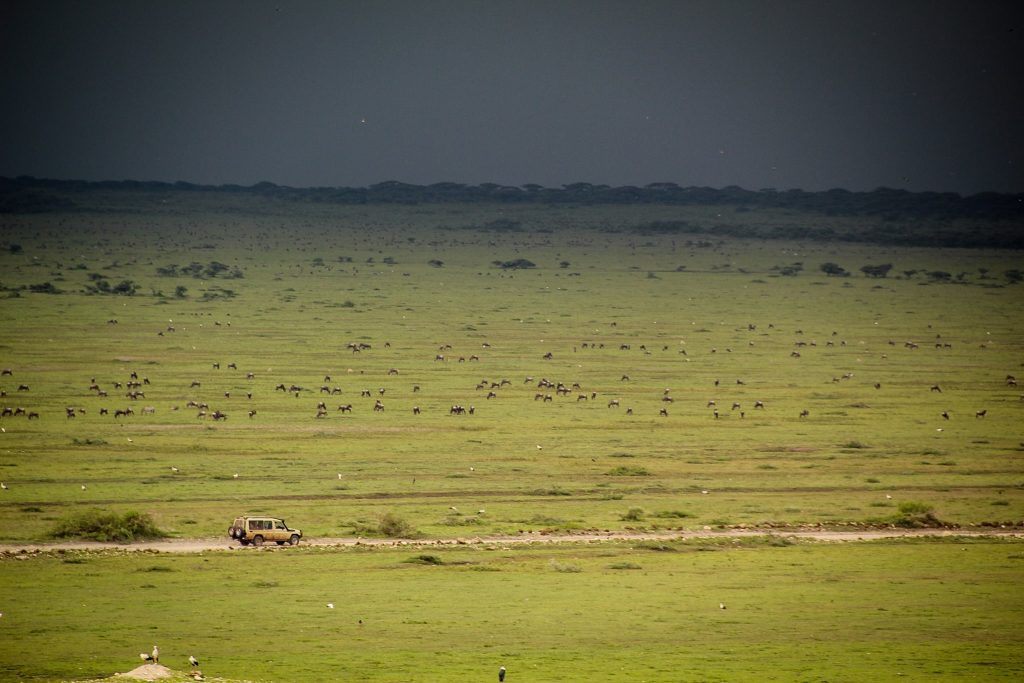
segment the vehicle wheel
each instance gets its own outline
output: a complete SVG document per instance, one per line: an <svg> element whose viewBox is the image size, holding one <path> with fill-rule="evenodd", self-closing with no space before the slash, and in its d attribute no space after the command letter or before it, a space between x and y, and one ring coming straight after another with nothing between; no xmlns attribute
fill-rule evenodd
<svg viewBox="0 0 1024 683"><path fill-rule="evenodd" d="M293 546L298 544L300 539L298 535L294 534L293 533L288 541L290 545L294 545Z"/></svg>
<svg viewBox="0 0 1024 683"><path fill-rule="evenodd" d="M239 529L236 527L231 527L229 530L229 534L231 538L238 538Z"/></svg>
<svg viewBox="0 0 1024 683"><path fill-rule="evenodd" d="M253 545L258 546L262 546L264 542L264 537L261 535L256 535L252 540Z"/></svg>

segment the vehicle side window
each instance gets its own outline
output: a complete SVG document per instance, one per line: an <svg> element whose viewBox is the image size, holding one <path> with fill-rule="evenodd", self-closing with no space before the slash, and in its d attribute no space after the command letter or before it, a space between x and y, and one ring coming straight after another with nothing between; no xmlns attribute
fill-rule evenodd
<svg viewBox="0 0 1024 683"><path fill-rule="evenodd" d="M249 530L256 530L260 528L258 520L249 520Z"/></svg>

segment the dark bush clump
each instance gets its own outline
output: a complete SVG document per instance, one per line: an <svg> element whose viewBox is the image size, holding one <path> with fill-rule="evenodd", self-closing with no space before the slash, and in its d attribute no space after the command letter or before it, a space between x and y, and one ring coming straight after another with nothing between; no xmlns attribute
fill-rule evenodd
<svg viewBox="0 0 1024 683"><path fill-rule="evenodd" d="M89 510L61 520L49 533L50 537L58 539L80 539L107 542L126 542L164 538L168 535L156 526L148 514L130 511L120 515L114 512L98 510Z"/></svg>

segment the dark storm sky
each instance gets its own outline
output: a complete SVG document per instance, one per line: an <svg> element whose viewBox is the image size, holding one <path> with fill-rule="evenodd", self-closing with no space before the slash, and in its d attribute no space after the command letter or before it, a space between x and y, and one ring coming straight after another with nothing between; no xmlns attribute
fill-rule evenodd
<svg viewBox="0 0 1024 683"><path fill-rule="evenodd" d="M618 185L669 181L687 185L869 190L881 186L962 192L1024 191L1024 14L1014 3L928 0L923 2L611 1L455 1L303 2L131 1L31 2L0 0L0 175L87 179L128 179L250 184L263 180L291 186L362 186L390 179L420 184L445 182L560 185L580 181Z"/></svg>

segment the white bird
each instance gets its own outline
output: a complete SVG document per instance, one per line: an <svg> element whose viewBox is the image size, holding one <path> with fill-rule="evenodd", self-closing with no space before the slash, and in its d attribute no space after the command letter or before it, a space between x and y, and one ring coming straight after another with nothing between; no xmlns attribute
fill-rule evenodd
<svg viewBox="0 0 1024 683"><path fill-rule="evenodd" d="M8 490L8 486L4 482L0 482L0 489L4 490Z"/></svg>
<svg viewBox="0 0 1024 683"><path fill-rule="evenodd" d="M192 667L197 667L199 666L199 662L194 656L190 655L188 659L189 662Z"/></svg>
<svg viewBox="0 0 1024 683"><path fill-rule="evenodd" d="M81 490L85 491L87 488L85 484L81 485Z"/></svg>
<svg viewBox="0 0 1024 683"><path fill-rule="evenodd" d="M332 603L327 603L327 607L330 609L334 609L334 604Z"/></svg>
<svg viewBox="0 0 1024 683"><path fill-rule="evenodd" d="M146 653L140 653L139 656L142 661L147 662L153 661L153 660L150 654Z"/></svg>
<svg viewBox="0 0 1024 683"><path fill-rule="evenodd" d="M338 472L337 477L340 481L342 478L342 474Z"/></svg>
<svg viewBox="0 0 1024 683"><path fill-rule="evenodd" d="M175 467L176 466L171 466L171 471L175 473L179 472L179 468Z"/></svg>
<svg viewBox="0 0 1024 683"><path fill-rule="evenodd" d="M891 495L887 494L886 495L886 499L891 499L892 497Z"/></svg>
<svg viewBox="0 0 1024 683"><path fill-rule="evenodd" d="M236 479L239 478L239 474L238 473L234 473L232 477Z"/></svg>
<svg viewBox="0 0 1024 683"><path fill-rule="evenodd" d="M725 610L726 608L725 604L720 602L719 607L721 608L719 609Z"/></svg>
<svg viewBox="0 0 1024 683"><path fill-rule="evenodd" d="M701 493L703 494L707 494L710 492L707 490L702 490Z"/></svg>
<svg viewBox="0 0 1024 683"><path fill-rule="evenodd" d="M127 442L129 443L133 443L133 440L131 438L127 438Z"/></svg>
<svg viewBox="0 0 1024 683"><path fill-rule="evenodd" d="M159 660L159 650L157 646L158 645L154 645L151 654L151 656L154 662L158 662Z"/></svg>
<svg viewBox="0 0 1024 683"><path fill-rule="evenodd" d="M542 445L539 445L539 444L535 447L539 450L541 450L543 449Z"/></svg>

